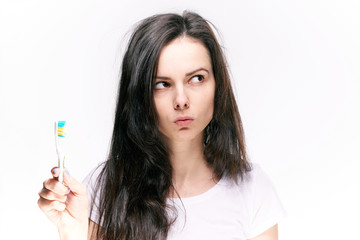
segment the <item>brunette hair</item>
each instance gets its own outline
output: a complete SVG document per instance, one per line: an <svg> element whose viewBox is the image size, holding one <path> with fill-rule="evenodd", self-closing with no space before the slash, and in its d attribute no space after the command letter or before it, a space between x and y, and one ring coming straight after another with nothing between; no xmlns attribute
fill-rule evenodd
<svg viewBox="0 0 360 240"><path fill-rule="evenodd" d="M98 206L100 227L96 231L97 239L111 240L116 239L166 239L170 227L174 220L168 213L167 197L172 187L172 167L170 163L167 144L158 128L158 121L153 98L154 78L156 74L160 52L164 46L180 36L187 36L201 41L209 52L216 84L215 88L214 111L213 118L204 131L204 156L218 179L225 177L231 178L236 182L244 177L247 172L251 170L251 166L246 157L243 128L232 88L225 58L221 48L209 23L196 13L185 11L183 15L173 14L161 14L152 16L141 21L132 34L122 62L122 69L110 153L98 179L97 190L100 197Z"/></svg>

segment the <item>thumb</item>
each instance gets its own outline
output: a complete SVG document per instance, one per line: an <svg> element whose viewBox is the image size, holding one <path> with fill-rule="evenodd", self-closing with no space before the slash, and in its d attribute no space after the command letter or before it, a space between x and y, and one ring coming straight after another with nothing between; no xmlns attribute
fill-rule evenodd
<svg viewBox="0 0 360 240"><path fill-rule="evenodd" d="M78 181L70 175L68 171L64 171L64 175L63 179L64 185L66 185L70 189L73 194L80 195L86 195L87 193L86 186L82 183Z"/></svg>

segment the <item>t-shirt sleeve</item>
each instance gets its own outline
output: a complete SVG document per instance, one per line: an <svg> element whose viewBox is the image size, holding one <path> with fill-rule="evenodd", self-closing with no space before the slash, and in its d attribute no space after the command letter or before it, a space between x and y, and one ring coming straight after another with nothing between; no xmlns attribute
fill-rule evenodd
<svg viewBox="0 0 360 240"><path fill-rule="evenodd" d="M257 236L264 232L279 222L282 218L286 216L286 212L279 198L275 188L271 180L261 168L255 163L251 172L251 178L249 186L250 195L249 204L249 210L250 218L248 234L247 238L252 238Z"/></svg>
<svg viewBox="0 0 360 240"><path fill-rule="evenodd" d="M87 187L89 199L89 203L90 209L89 214L89 218L96 223L99 224L99 193L101 189L99 189L96 193L96 186L98 181L98 177L105 163L101 163L88 174L83 181L83 182Z"/></svg>

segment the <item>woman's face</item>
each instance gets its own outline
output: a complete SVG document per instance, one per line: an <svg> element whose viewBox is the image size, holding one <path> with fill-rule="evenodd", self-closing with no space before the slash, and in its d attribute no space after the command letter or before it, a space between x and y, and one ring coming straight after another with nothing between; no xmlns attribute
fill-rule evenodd
<svg viewBox="0 0 360 240"><path fill-rule="evenodd" d="M163 48L160 54L154 90L154 99L159 121L159 130L171 141L187 141L197 139L202 140L204 130L213 117L215 89L215 83L210 56L208 51L204 45L198 40L188 37L179 37L171 42Z"/></svg>

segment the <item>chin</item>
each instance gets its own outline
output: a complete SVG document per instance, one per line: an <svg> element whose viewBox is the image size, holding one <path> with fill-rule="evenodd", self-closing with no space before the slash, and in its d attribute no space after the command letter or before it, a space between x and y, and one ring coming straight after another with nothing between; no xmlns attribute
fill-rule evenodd
<svg viewBox="0 0 360 240"><path fill-rule="evenodd" d="M170 138L169 139L173 141L177 141L182 142L188 141L201 140L201 142L203 138L202 135L203 135L201 131L201 133L194 133L193 131L186 129L182 129L184 130L180 130L176 135L174 135Z"/></svg>

